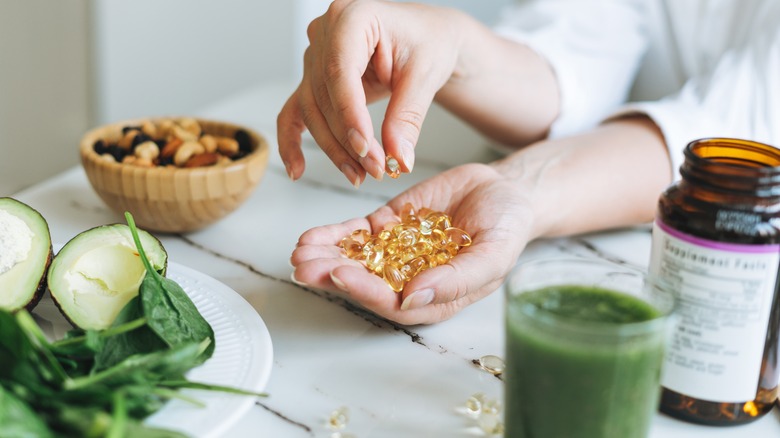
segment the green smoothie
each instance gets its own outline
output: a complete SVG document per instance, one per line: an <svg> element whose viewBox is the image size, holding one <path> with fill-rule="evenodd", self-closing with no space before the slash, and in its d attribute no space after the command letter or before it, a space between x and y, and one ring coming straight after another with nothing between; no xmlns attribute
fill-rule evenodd
<svg viewBox="0 0 780 438"><path fill-rule="evenodd" d="M646 437L660 391L659 382L665 339L660 312L643 300L619 292L587 286L562 285L509 295L507 306L506 366L505 375L505 438L623 438Z"/></svg>

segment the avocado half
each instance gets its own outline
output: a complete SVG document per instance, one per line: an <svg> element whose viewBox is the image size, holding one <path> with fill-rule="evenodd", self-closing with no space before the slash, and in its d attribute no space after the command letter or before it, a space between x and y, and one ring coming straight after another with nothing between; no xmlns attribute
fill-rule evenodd
<svg viewBox="0 0 780 438"><path fill-rule="evenodd" d="M38 212L26 204L12 198L4 197L0 199L0 308L13 312L23 308L30 310L36 306L46 288L46 273L52 259L52 248L50 232L47 222Z"/></svg>
<svg viewBox="0 0 780 438"><path fill-rule="evenodd" d="M80 233L64 245L54 258L49 269L47 282L52 297L62 313L73 325L82 329L102 330L110 326L122 308L134 297L138 295L140 285L146 273L128 226L123 224L113 224L96 227ZM141 242L152 267L165 276L167 265L167 253L160 241L146 231L138 230Z"/></svg>

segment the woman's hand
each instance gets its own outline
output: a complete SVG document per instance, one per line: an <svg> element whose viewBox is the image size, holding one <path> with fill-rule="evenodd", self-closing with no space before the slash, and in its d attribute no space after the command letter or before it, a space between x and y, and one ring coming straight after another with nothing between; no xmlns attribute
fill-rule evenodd
<svg viewBox="0 0 780 438"><path fill-rule="evenodd" d="M353 185L359 186L367 173L380 180L385 172L385 154L396 157L405 173L411 171L414 161L414 151L423 121L436 93L451 77L457 61L460 22L465 15L453 10L424 5L368 0L335 0L324 15L314 20L308 28L309 45L304 56L304 74L300 85L283 107L277 121L279 152L291 179L296 180L303 174L305 165L301 147L301 134L306 127L322 149ZM389 95L390 99L382 128L383 147L375 138L367 104Z"/></svg>
<svg viewBox="0 0 780 438"><path fill-rule="evenodd" d="M490 166L478 164L468 164L450 170L434 177L406 191L367 217L353 219L343 223L314 228L302 234L290 260L294 267L293 277L296 282L340 293L378 315L403 324L429 324L448 319L463 308L496 290L510 271L530 237L532 216L524 191L517 186L517 182L508 180ZM445 212L451 216L453 225L466 231L472 236L472 245L464 248L447 264L423 271L406 284L405 289L400 293L393 292L383 279L371 273L360 263L347 257L339 245L342 238L357 229L367 229L375 234L388 222L393 221L405 203L410 203L416 208L425 207Z"/></svg>

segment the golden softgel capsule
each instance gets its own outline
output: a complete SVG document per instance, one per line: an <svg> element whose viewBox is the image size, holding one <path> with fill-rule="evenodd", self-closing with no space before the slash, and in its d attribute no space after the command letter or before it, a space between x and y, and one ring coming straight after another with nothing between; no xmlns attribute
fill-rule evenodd
<svg viewBox="0 0 780 438"><path fill-rule="evenodd" d="M367 230L360 229L343 238L340 245L348 258L362 262L370 272L384 279L390 288L396 292L402 291L406 283L422 271L448 262L453 259L461 248L471 246L471 236L463 230L452 226L452 219L445 213L423 208L418 211L408 202L401 210L398 221L385 224L384 229L373 235Z"/></svg>

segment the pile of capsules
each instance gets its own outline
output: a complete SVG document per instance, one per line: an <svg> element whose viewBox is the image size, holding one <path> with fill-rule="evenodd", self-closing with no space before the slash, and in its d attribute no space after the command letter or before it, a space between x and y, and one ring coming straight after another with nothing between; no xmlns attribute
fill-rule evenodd
<svg viewBox="0 0 780 438"><path fill-rule="evenodd" d="M452 226L450 217L445 213L422 207L416 212L412 204L406 203L399 214L400 221L387 223L383 230L374 236L366 229L356 230L342 240L340 245L345 251L348 258L362 262L367 269L384 280L393 291L398 292L402 291L406 283L424 270L448 263L464 247L468 247L472 241L470 235L463 230Z"/></svg>

